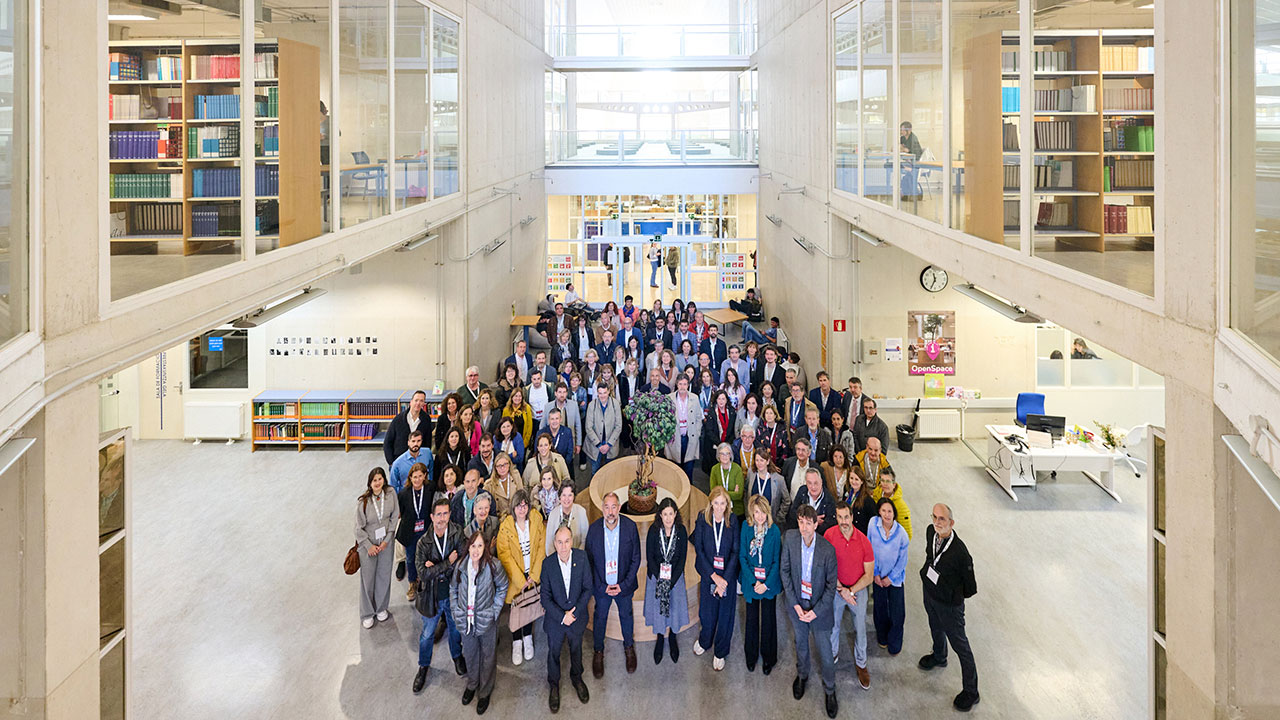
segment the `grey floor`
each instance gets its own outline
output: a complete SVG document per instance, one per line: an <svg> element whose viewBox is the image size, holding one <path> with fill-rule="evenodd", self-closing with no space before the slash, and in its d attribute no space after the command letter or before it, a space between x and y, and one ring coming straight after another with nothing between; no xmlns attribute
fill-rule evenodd
<svg viewBox="0 0 1280 720"><path fill-rule="evenodd" d="M392 620L367 631L359 627L356 578L343 575L339 563L352 542L353 507L369 468L382 462L378 451L323 450L249 452L248 446L152 441L135 444L132 492L134 710L138 718L421 718L474 712L458 704L464 682L453 674L446 643L437 646L432 673L422 696L411 694L420 621L405 600L403 582L392 587ZM858 689L846 638L837 672L842 717L946 718L955 715L950 703L960 684L958 663L926 675L915 664L930 644L917 573L922 557L922 535L933 501L950 502L977 566L979 594L967 604L968 629L978 663L982 699L974 714L992 718L1129 719L1146 715L1145 483L1127 472L1120 472L1118 504L1078 473L1065 473L1012 501L981 470L978 459L958 443L917 443L914 453L892 455L917 527L908 574L905 648L893 658L870 642L871 691ZM652 644L640 644L638 673L625 675L620 644L609 641L606 680L587 678L592 700L583 708L565 680L562 717L694 717L727 714L771 718L793 713L822 717L820 685L798 703L790 697L794 658L789 625L780 626L780 660L771 677L747 673L742 658L740 624L726 671L714 673L709 656L692 656L692 632L684 633L680 663L652 665ZM505 630L498 641L498 675L491 716L547 715L543 636L538 631L536 660L514 668Z"/></svg>
<svg viewBox="0 0 1280 720"><path fill-rule="evenodd" d="M1036 256L1149 296L1154 295L1154 284L1155 254L1149 244L1109 241L1106 253L1072 247L1066 244L1057 245L1051 240L1036 243L1034 250Z"/></svg>

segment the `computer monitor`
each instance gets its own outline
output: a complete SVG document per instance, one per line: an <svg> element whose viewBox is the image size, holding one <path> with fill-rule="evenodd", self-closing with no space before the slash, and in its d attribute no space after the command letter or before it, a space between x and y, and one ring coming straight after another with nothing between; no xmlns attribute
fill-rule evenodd
<svg viewBox="0 0 1280 720"><path fill-rule="evenodd" d="M1055 439L1059 439L1063 438L1065 431L1065 424L1066 420L1064 416L1057 416L1037 414L1028 414L1026 418L1026 427L1027 431L1039 431L1048 433Z"/></svg>

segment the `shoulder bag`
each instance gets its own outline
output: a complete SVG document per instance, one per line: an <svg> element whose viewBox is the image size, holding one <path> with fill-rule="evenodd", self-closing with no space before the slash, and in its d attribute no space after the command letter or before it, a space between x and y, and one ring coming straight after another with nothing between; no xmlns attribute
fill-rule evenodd
<svg viewBox="0 0 1280 720"><path fill-rule="evenodd" d="M350 575L356 574L359 571L361 564L359 553L359 547L357 543L348 551L344 560L343 567L345 574Z"/></svg>
<svg viewBox="0 0 1280 720"><path fill-rule="evenodd" d="M545 612L540 599L540 584L535 584L534 586L518 594L512 601L509 616L509 630L515 631L542 617Z"/></svg>

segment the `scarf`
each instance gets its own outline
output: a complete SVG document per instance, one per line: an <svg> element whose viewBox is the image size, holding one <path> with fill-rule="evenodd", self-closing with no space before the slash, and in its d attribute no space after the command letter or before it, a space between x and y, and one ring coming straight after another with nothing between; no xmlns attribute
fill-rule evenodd
<svg viewBox="0 0 1280 720"><path fill-rule="evenodd" d="M749 546L749 555L754 556L761 562L763 562L762 553L763 544L766 533L766 529L764 525L753 527L754 534Z"/></svg>
<svg viewBox="0 0 1280 720"><path fill-rule="evenodd" d="M670 612L670 600L673 584L673 580L658 580L655 590L655 596L658 601L659 609L659 614L663 616L669 616ZM673 527L671 535L665 537L670 543L670 547L667 553L663 557L663 562L670 563L671 555L675 546L675 528ZM663 530L659 528L660 550L662 549L662 540L665 534Z"/></svg>

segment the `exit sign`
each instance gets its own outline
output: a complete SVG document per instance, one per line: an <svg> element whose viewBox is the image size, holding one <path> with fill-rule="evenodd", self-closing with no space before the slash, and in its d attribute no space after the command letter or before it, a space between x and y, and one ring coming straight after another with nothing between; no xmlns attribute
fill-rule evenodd
<svg viewBox="0 0 1280 720"><path fill-rule="evenodd" d="M847 320L838 319L833 321L833 332L846 332L847 324L846 326Z"/></svg>

